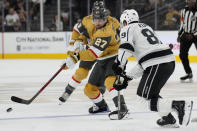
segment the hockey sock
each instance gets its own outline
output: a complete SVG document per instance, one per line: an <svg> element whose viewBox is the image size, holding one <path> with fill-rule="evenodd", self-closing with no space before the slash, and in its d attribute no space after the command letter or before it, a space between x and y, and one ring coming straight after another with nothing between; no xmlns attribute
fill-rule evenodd
<svg viewBox="0 0 197 131"><path fill-rule="evenodd" d="M95 104L101 102L103 99L101 93L99 92L98 96L94 97L96 98L91 98L92 102Z"/></svg>
<svg viewBox="0 0 197 131"><path fill-rule="evenodd" d="M164 99L158 99L157 106L158 112L160 116L167 116L172 110L172 100Z"/></svg>

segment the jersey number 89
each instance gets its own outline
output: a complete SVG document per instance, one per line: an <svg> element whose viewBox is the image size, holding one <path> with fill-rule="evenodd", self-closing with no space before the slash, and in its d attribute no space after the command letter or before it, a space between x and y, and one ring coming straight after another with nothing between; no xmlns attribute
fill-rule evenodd
<svg viewBox="0 0 197 131"><path fill-rule="evenodd" d="M144 29L141 31L144 36L147 37L147 41L151 44L159 44L159 40L158 39L151 30L147 29Z"/></svg>

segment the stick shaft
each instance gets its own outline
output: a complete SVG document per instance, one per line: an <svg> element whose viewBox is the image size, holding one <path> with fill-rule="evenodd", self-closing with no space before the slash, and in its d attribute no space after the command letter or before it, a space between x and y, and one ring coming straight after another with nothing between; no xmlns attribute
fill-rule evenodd
<svg viewBox="0 0 197 131"><path fill-rule="evenodd" d="M63 65L51 78L48 82L47 80L47 83L34 95L31 99L32 102L45 88L52 82L52 80L63 70L64 66Z"/></svg>
<svg viewBox="0 0 197 131"><path fill-rule="evenodd" d="M25 100L18 97L12 96L11 99L12 101L24 104L29 104L43 91L51 82L64 68L66 66L64 65L49 79L51 80L48 80L45 84L32 98L28 100Z"/></svg>
<svg viewBox="0 0 197 131"><path fill-rule="evenodd" d="M120 116L121 118L120 113L121 108L120 103L120 91L118 91L118 117L119 121L121 119Z"/></svg>
<svg viewBox="0 0 197 131"><path fill-rule="evenodd" d="M120 121L121 117L120 112L121 108L120 103L120 91L118 91L118 118ZM120 81L120 76L118 76L118 81Z"/></svg>

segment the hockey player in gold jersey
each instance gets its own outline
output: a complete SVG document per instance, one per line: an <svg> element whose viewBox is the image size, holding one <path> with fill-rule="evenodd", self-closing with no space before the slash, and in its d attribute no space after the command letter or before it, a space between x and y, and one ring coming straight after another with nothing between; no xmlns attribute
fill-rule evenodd
<svg viewBox="0 0 197 131"><path fill-rule="evenodd" d="M64 93L62 95L59 99L62 103L66 101L75 89L80 86L81 81L87 78L88 74L95 62L96 61L80 61L79 67L75 72L75 73L72 77L65 89ZM78 33L77 27L78 23L74 26L71 39L69 43L70 46L74 46L75 50L84 50L81 48L85 48L85 45L88 44L87 38L86 37L82 37L79 35L81 35L79 31ZM67 69L69 68L69 64L64 68Z"/></svg>
<svg viewBox="0 0 197 131"><path fill-rule="evenodd" d="M96 28L92 20L92 13L91 15L84 17L81 23L77 23L73 28L72 36L70 41L69 44L70 45L74 46L75 50L80 51L86 49L86 45L91 45L91 42L88 43L88 41L92 41L91 38L93 38L92 35ZM82 61L84 60L80 61L79 67L76 71L72 78L69 82L65 89L65 91L59 99L61 102L65 102L76 88L80 85L81 81L87 78L89 72L95 62L95 60L91 61ZM108 16L107 19L108 22L112 23L116 30L119 32L119 22L117 19L110 16ZM104 4L101 0L101 2L95 2L93 8L98 8L96 7L103 8L104 8ZM105 91L105 87L103 87L104 85L100 89L101 93L103 94ZM69 64L66 65L65 69L69 68Z"/></svg>
<svg viewBox="0 0 197 131"><path fill-rule="evenodd" d="M101 95L99 91L99 89L102 85L106 85L105 86L112 96L115 106L118 107L118 103L117 92L113 87L113 84L116 78L116 77L112 69L112 65L117 55L120 41L118 36L117 29L113 23L115 22L111 20L108 20L109 16L108 17L107 10L103 7L95 6L93 9L93 16L88 16L87 20L88 19L91 19L93 22L93 30L87 30L84 25L83 23L78 25L79 29L79 30L83 30L82 36L87 36L85 37L89 38L90 44L89 49L77 52L69 52L67 53L71 56L66 59L65 58L65 62L68 67L68 68L72 68L79 60L86 61L96 61L95 67L93 69L90 75L88 82L85 87L84 89L84 93L91 99L96 106L89 109L90 114L91 113L95 113L104 111L108 111L108 107L105 101ZM122 119L128 112L128 110L125 103L123 95L120 96L120 102L122 115ZM88 25L88 27L90 27L91 28L92 27Z"/></svg>

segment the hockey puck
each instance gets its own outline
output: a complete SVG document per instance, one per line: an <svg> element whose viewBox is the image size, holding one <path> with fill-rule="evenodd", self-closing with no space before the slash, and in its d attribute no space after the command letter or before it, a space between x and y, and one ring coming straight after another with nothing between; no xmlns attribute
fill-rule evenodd
<svg viewBox="0 0 197 131"><path fill-rule="evenodd" d="M9 108L5 111L10 112L14 109L10 108Z"/></svg>

